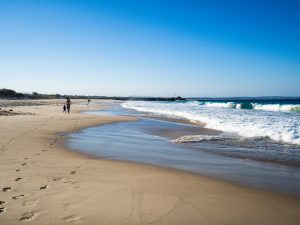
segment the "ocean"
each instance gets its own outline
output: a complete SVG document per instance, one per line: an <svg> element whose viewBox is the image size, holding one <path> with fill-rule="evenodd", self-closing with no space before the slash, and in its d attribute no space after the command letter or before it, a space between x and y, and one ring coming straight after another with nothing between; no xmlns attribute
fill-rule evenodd
<svg viewBox="0 0 300 225"><path fill-rule="evenodd" d="M157 101L129 101L122 103L123 108L131 109L151 115L176 119L183 119L191 122L200 124L206 128L222 131L219 135L197 135L183 136L172 141L176 143L182 143L189 144L195 148L199 147L208 149L220 154L243 158L277 162L292 165L300 166L300 99L267 98L227 99L192 99L188 100L171 102Z"/></svg>

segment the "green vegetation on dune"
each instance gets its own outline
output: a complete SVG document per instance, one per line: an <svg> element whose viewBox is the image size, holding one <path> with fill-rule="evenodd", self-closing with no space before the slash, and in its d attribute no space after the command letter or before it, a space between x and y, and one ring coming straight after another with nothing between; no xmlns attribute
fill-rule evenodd
<svg viewBox="0 0 300 225"><path fill-rule="evenodd" d="M25 96L25 95L21 93L19 93L13 90L9 89L8 89L2 88L4 89L0 89L0 97L3 98L19 98L17 99L24 98Z"/></svg>

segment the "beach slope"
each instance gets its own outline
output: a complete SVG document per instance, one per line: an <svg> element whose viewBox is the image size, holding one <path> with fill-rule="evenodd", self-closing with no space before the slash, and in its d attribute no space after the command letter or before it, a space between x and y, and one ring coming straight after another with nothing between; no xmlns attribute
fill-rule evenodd
<svg viewBox="0 0 300 225"><path fill-rule="evenodd" d="M5 112L15 112L12 116L0 115L0 224L6 225L19 224L57 225L70 223L79 224L104 224L108 225L143 224L179 225L186 224L213 224L217 225L226 224L265 224L280 225L299 224L300 218L300 198L278 194L246 188L209 178L173 170L131 163L92 158L69 150L64 147L63 142L69 132L75 132L86 127L115 122L131 120L132 118L88 115L79 112L96 108L76 101L69 116L62 113L62 101L54 100L40 103L25 104L13 107L13 103L6 102Z"/></svg>

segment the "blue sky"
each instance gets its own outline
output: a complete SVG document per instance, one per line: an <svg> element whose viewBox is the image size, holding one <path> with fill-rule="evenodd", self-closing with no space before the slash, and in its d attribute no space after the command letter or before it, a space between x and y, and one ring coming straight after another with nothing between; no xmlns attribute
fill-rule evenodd
<svg viewBox="0 0 300 225"><path fill-rule="evenodd" d="M108 1L46 0L0 0L0 87L9 88L24 92L99 95L140 96L170 96L179 95L187 97L196 96L268 96L272 95L289 96L300 96L300 2L295 0L275 1L262 0L258 1L193 1L189 0L181 1L170 0L120 1L112 0Z"/></svg>

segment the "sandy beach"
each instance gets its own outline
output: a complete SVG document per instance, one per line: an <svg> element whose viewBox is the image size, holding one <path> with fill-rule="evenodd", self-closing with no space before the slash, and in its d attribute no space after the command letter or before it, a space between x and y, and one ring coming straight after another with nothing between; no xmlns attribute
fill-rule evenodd
<svg viewBox="0 0 300 225"><path fill-rule="evenodd" d="M99 108L106 106L87 106L85 101L78 100L72 105L71 114L67 115L62 113L62 104L65 100L50 100L48 101L30 101L20 104L15 101L1 101L0 134L0 224L6 225L19 224L35 224L39 225L50 224L101 224L112 225L159 224L163 225L204 224L227 225L239 224L243 225L250 224L299 224L300 218L300 199L297 197L242 187L237 185L201 176L164 168L125 162L112 161L103 159L97 159L68 150L63 143L68 133L79 131L84 128L113 122L133 120L133 118L125 117L88 115L80 112Z"/></svg>

